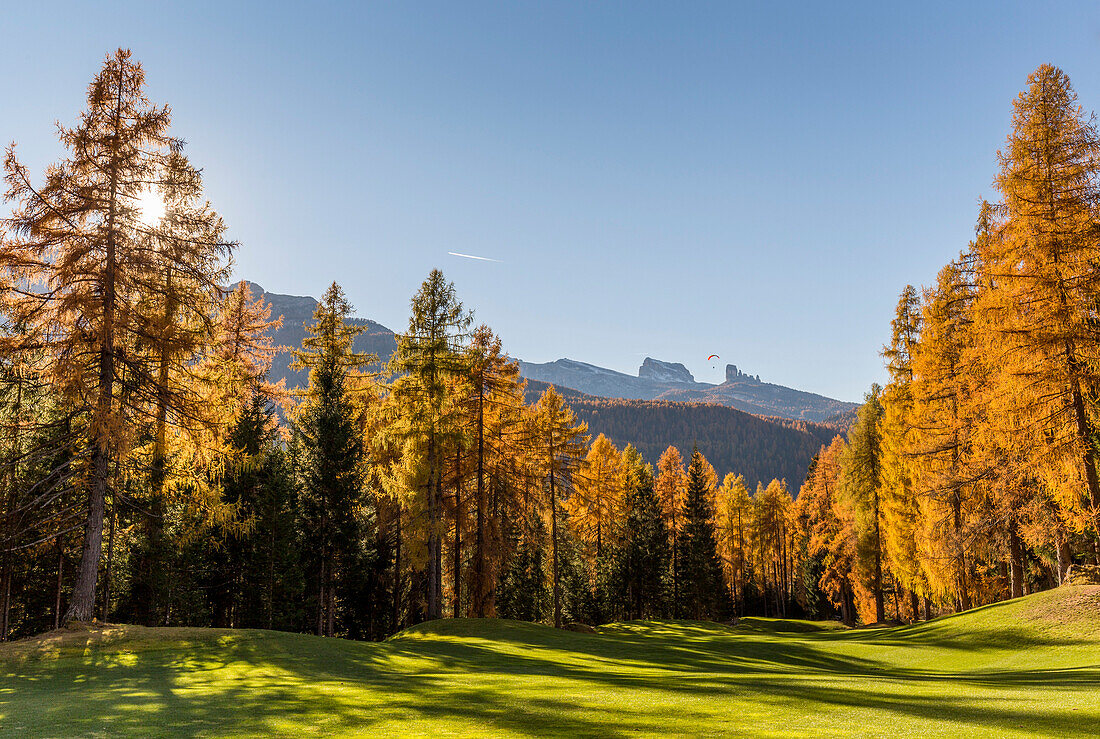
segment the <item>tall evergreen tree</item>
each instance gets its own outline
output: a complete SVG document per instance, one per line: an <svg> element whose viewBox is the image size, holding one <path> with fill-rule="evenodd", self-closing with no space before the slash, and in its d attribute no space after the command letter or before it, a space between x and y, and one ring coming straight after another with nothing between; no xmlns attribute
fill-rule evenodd
<svg viewBox="0 0 1100 739"><path fill-rule="evenodd" d="M357 408L351 397L353 378L362 367L378 359L374 356L353 352L353 338L364 329L348 324L352 309L339 285L333 282L320 300L302 350L296 352L297 366L309 368L309 384L295 418L295 463L301 488L300 513L315 557L312 575L317 596L317 635L335 635L340 579L346 578L354 565L360 534L359 508L363 491L363 448L358 432Z"/></svg>
<svg viewBox="0 0 1100 739"><path fill-rule="evenodd" d="M714 525L713 491L708 484L705 459L696 447L693 451L687 472L687 485L682 512L683 528L678 542L680 566L681 586L676 610L681 615L695 619L718 619L725 615L728 607Z"/></svg>
<svg viewBox="0 0 1100 739"><path fill-rule="evenodd" d="M1095 320L1097 295L1100 291L1100 242L1095 238L1100 224L1100 137L1093 119L1082 110L1066 73L1046 63L1029 76L1027 88L1014 103L1013 129L1000 155L1001 171L995 182L1004 197L1003 237L992 241L987 265L999 286L1000 320L999 362L1019 380L1014 389L1018 407L1008 420L1019 424L1019 432L1044 470L1059 469L1051 478L1064 479L1064 471L1072 470L1077 478L1055 486L1065 513L1087 518L1094 538L1100 533L1100 478L1097 471L1098 448L1096 423L1090 416L1089 390L1100 385L1100 327Z"/></svg>
<svg viewBox="0 0 1100 739"><path fill-rule="evenodd" d="M473 442L475 486L475 540L472 573L472 603L474 616L487 617L492 611L492 588L495 579L491 570L493 558L493 512L490 499L490 478L494 456L507 453L504 447L504 428L513 424L522 405L518 365L503 354L500 341L487 326L481 325L473 332L467 352L470 383L472 391L468 406L470 423L473 427Z"/></svg>
<svg viewBox="0 0 1100 739"><path fill-rule="evenodd" d="M653 469L643 461L639 452L630 444L623 451L624 484L627 514L619 556L620 564L617 569L624 581L623 586L627 617L632 619L667 616L666 581L670 558L668 530L662 516L661 503L654 489Z"/></svg>

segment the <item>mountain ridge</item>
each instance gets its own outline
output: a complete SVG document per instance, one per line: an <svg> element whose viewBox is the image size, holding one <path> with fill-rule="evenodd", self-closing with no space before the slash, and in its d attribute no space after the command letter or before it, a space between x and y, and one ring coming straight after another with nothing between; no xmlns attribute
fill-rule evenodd
<svg viewBox="0 0 1100 739"><path fill-rule="evenodd" d="M726 364L726 382L716 384L696 381L684 365L646 357L636 376L565 358L539 364L519 360L521 373L524 377L576 390L593 396L639 400L661 400L706 403L726 406L756 415L781 417L796 420L819 422L838 420L851 416L859 405L813 393L766 382L740 371L736 365Z"/></svg>

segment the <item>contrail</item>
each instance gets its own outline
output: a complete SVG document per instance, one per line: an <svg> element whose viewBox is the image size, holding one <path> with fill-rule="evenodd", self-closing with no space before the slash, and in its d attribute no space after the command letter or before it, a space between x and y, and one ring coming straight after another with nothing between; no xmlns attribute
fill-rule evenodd
<svg viewBox="0 0 1100 739"><path fill-rule="evenodd" d="M448 254L458 257L476 260L484 261L501 263L501 260L486 257L453 252L448 252Z"/></svg>

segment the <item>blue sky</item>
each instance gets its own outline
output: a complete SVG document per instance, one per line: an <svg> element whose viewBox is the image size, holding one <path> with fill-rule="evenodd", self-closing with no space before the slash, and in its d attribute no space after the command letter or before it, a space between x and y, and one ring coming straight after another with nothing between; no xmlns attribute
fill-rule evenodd
<svg viewBox="0 0 1100 739"><path fill-rule="evenodd" d="M1086 109L1100 108L1100 4L1071 2L865 3L367 3L19 3L0 11L6 42L0 46L0 139L17 141L22 158L37 172L61 154L52 121L74 122L87 86L108 50L129 46L146 68L150 97L174 108L174 130L205 174L208 195L240 243L236 273L277 292L317 295L335 278L361 313L400 331L407 323L408 299L432 267L442 268L477 319L496 329L510 354L533 362L569 357L633 373L645 355L686 364L700 380L719 381L725 361L771 381L853 401L883 375L879 355L898 294L906 283L924 284L970 240L979 197L992 197L997 152L1009 130L1012 101L1035 66L1048 61L1067 70ZM496 258L498 263L460 259L448 251Z"/></svg>

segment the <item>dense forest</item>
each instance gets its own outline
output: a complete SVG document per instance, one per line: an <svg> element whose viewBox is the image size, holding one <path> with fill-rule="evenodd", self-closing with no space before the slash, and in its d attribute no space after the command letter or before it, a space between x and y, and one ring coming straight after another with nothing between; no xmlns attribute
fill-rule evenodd
<svg viewBox="0 0 1100 739"><path fill-rule="evenodd" d="M576 417L585 422L592 434L603 434L620 445L632 443L647 461L655 463L663 451L670 445L686 450L696 446L720 473L736 471L753 485L781 478L796 487L804 480L809 463L821 446L846 429L837 425L807 422L775 417L763 418L730 407L704 403L687 403L659 400L634 400L603 398L578 393L567 397ZM546 388L545 384L528 380L528 397Z"/></svg>
<svg viewBox="0 0 1100 739"><path fill-rule="evenodd" d="M872 389L846 439L821 425L767 422L726 408L594 399L526 385L489 326L477 326L442 273L434 269L411 299L409 323L387 363L353 348L364 329L336 282L324 293L293 357L309 382L295 392L269 381L279 320L245 282L226 290L234 249L171 125L171 110L146 99L142 66L121 50L109 56L88 89L87 108L59 137L67 152L38 182L9 147L4 164L11 208L0 241L0 639L94 619L144 624L271 628L375 640L428 618L497 616L565 624L662 617L725 619L746 614L911 620L1020 594L1059 582L1072 562L1097 557L1096 397L1100 382L1100 326L1095 317L1100 255L1096 248L1100 140L1059 70L1040 67L1019 99L998 182L1005 203L982 206L977 238L922 296L904 291L886 356L891 382ZM779 456L801 492L759 474ZM676 422L680 447L652 445L652 428Z"/></svg>

